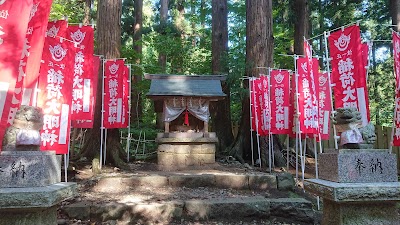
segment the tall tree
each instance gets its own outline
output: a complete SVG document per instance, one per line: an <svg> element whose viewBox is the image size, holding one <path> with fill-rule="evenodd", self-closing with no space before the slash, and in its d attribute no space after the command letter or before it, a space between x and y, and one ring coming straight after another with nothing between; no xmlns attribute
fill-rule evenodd
<svg viewBox="0 0 400 225"><path fill-rule="evenodd" d="M273 47L274 43L273 39L272 14L272 0L257 0L259 1L246 0L246 67L245 76L250 77L258 77L260 73L267 74L267 67L272 66L273 56ZM239 132L232 150L231 154L238 158L242 162L246 159L250 159L251 151L251 145L254 144L250 142L250 114L249 109L250 107L249 96L243 98L242 103L242 109L240 127ZM248 89L248 81L246 78L244 84Z"/></svg>
<svg viewBox="0 0 400 225"><path fill-rule="evenodd" d="M142 61L142 41L143 19L143 0L134 0L134 6L135 20L133 28L133 48L136 54L135 63L137 65L141 65ZM143 71L141 66L136 66L134 70L134 75L132 81L132 85L131 112L131 121L135 121L141 118L142 112L142 102L140 97L140 93L134 86L142 81L142 75Z"/></svg>
<svg viewBox="0 0 400 225"><path fill-rule="evenodd" d="M227 74L228 72L227 62L228 50L228 15L227 0L213 0L212 3L212 70L213 74ZM215 128L216 133L219 140L219 152L223 152L232 144L234 137L233 137L230 113L230 85L225 81L222 85L223 90L226 95L225 99L214 104L212 111L213 119L213 125Z"/></svg>
<svg viewBox="0 0 400 225"><path fill-rule="evenodd" d="M97 7L97 47L95 50L96 54L102 55L107 59L120 58L121 36L121 21L122 1L118 0L99 0ZM95 108L94 123L93 129L90 129L87 135L86 142L84 145L82 154L90 158L99 157L100 142L101 138L100 128L101 124L102 84L102 73L99 73L99 83L97 93L97 99ZM107 161L121 168L127 168L127 165L122 160L123 151L120 142L120 138L119 129L109 129L107 133L107 138L106 142L107 146Z"/></svg>
<svg viewBox="0 0 400 225"><path fill-rule="evenodd" d="M294 3L294 10L293 8L295 21L294 34L294 53L300 55L304 55L304 49L303 45L304 37L309 39L309 20L308 1L306 0L295 0Z"/></svg>
<svg viewBox="0 0 400 225"><path fill-rule="evenodd" d="M160 30L163 34L163 32L166 28L167 24L168 12L168 0L160 0ZM158 59L159 65L161 68L162 72L166 73L166 68L167 58L165 53L161 52L159 52L159 57Z"/></svg>
<svg viewBox="0 0 400 225"><path fill-rule="evenodd" d="M90 22L91 16L91 12L92 0L85 0L85 13L83 21L83 24L89 24Z"/></svg>
<svg viewBox="0 0 400 225"><path fill-rule="evenodd" d="M398 0L390 0L390 13L392 20L392 24L396 26L393 28L397 31L400 31L400 4Z"/></svg>

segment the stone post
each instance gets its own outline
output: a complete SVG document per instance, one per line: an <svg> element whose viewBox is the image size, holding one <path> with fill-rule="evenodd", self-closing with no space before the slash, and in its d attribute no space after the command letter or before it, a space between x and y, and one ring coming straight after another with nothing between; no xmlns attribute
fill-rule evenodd
<svg viewBox="0 0 400 225"><path fill-rule="evenodd" d="M57 205L62 201L73 196L76 192L76 183L71 183L61 182L61 155L56 155L54 151L40 151L40 130L43 125L43 115L40 108L28 106L22 106L16 115L13 125L7 129L3 142L4 148L0 155L0 225L6 225L57 224Z"/></svg>

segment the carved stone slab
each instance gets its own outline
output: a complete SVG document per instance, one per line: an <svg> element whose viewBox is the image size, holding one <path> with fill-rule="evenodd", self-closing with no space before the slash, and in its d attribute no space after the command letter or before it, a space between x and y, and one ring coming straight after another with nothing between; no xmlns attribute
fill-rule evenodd
<svg viewBox="0 0 400 225"><path fill-rule="evenodd" d="M397 163L395 154L390 154L387 149L340 149L342 150L323 153L318 155L318 170L320 179L343 183L359 183L382 182L397 182Z"/></svg>
<svg viewBox="0 0 400 225"><path fill-rule="evenodd" d="M49 151L44 152L36 151L5 151L0 153L0 188L34 187L41 187L61 182L61 156L57 156L55 152Z"/></svg>

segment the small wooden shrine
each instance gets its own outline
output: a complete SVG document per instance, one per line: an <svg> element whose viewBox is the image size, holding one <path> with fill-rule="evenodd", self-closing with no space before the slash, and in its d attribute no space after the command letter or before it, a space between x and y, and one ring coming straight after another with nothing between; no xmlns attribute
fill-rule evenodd
<svg viewBox="0 0 400 225"><path fill-rule="evenodd" d="M209 110L210 102L223 99L226 95L222 92L221 81L225 80L227 76L219 75L157 75L149 74L144 77L151 80L151 84L149 92L146 96L154 101L155 109L156 113L162 113L162 119L164 123L164 133L159 133L155 141L159 144L157 153L159 169L170 170L190 168L193 169L206 165L215 164L215 151L218 140L214 132L209 132L209 125L210 112Z"/></svg>

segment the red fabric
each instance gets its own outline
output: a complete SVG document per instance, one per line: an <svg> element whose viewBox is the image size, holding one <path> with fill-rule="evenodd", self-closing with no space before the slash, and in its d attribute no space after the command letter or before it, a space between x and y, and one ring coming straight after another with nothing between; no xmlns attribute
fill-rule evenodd
<svg viewBox="0 0 400 225"><path fill-rule="evenodd" d="M271 134L290 134L289 120L290 90L289 84L290 86L290 75L288 70L273 70L270 72L271 92Z"/></svg>
<svg viewBox="0 0 400 225"><path fill-rule="evenodd" d="M369 110L368 93L366 81L366 75L365 64L362 55L362 47L359 27L356 24L330 34L328 38L330 51L330 55L332 59L332 80L335 103L335 108L341 108L356 107L361 113L364 126L369 122L370 114Z"/></svg>
<svg viewBox="0 0 400 225"><path fill-rule="evenodd" d="M319 99L318 97L319 103L319 130L321 138L321 140L329 140L330 136L329 137L330 127L330 114L332 109L332 105L330 95L330 91L331 91L328 77L328 73L319 73L319 77L317 82L319 90Z"/></svg>
<svg viewBox="0 0 400 225"><path fill-rule="evenodd" d="M20 105L30 105L34 92L39 74L40 64L44 42L48 21L52 0L34 0L33 6L30 12L30 18L24 42L24 46L19 65L19 73L15 87L15 90L13 98L15 100L9 112L9 118L14 117L14 113L19 109ZM10 120L8 122L10 126L13 121Z"/></svg>
<svg viewBox="0 0 400 225"><path fill-rule="evenodd" d="M101 60L99 56L93 56L93 67L92 65L93 73L92 81L90 96L91 96L90 107L90 111L91 115L90 119L84 120L72 120L72 127L77 128L93 128L94 112L96 101L97 90L99 73L100 63Z"/></svg>
<svg viewBox="0 0 400 225"><path fill-rule="evenodd" d="M124 71L124 60L119 59L117 60L106 60L104 64L104 95L103 93L104 99L103 106L104 104L103 120L103 124L104 128L120 128L122 121L122 114L123 90L122 79Z"/></svg>
<svg viewBox="0 0 400 225"><path fill-rule="evenodd" d="M266 76L262 74L260 74L260 81L261 85L260 92L260 100L262 108L261 124L261 128L262 132L259 134L265 136L269 134L271 126L270 124L271 122L271 109L270 98L269 91L270 93L269 82L269 77Z"/></svg>
<svg viewBox="0 0 400 225"><path fill-rule="evenodd" d="M92 67L93 62L94 40L94 30L92 26L82 26L74 25L68 27L67 32L67 37L71 40L78 44L78 49L75 55L74 60L74 69L73 78L72 95L71 116L72 120L87 120L92 117L92 113L90 109L91 95L90 97L93 77L94 76Z"/></svg>
<svg viewBox="0 0 400 225"><path fill-rule="evenodd" d="M304 134L317 134L318 130L318 109L316 92L314 79L313 74L313 65L309 65L310 61L306 58L297 59L298 83L298 89L299 97L298 104L299 110L300 132Z"/></svg>
<svg viewBox="0 0 400 225"><path fill-rule="evenodd" d="M4 133L7 127L7 123L11 124L17 109L16 107L11 110L13 104L18 104L18 100L12 97L14 96L16 83L19 73L19 66L22 52L27 45L24 45L27 28L29 20L30 11L33 4L33 0L15 1L17 0L9 0L7 1L2 1L0 8L1 15L0 20L0 72L1 70L0 80L0 140L3 140ZM0 150L2 143L0 142Z"/></svg>
<svg viewBox="0 0 400 225"><path fill-rule="evenodd" d="M289 115L289 135L291 138L295 138L296 136L296 113L296 101L295 97L296 91L296 77L293 73L290 82L290 88Z"/></svg>
<svg viewBox="0 0 400 225"><path fill-rule="evenodd" d="M121 128L125 128L129 127L129 113L130 107L129 103L130 97L130 84L131 86L130 79L130 66L126 65L125 64L123 79L123 105L122 110L123 108L122 119L122 123Z"/></svg>
<svg viewBox="0 0 400 225"><path fill-rule="evenodd" d="M189 121L189 113L186 107L186 110L184 112L184 124L188 126L190 126Z"/></svg>
<svg viewBox="0 0 400 225"><path fill-rule="evenodd" d="M368 43L363 43L362 46L362 60L364 64L365 71L366 73L366 67L368 67L369 61L368 56L369 58L369 47Z"/></svg>
<svg viewBox="0 0 400 225"><path fill-rule="evenodd" d="M65 37L67 22L63 20L49 23L42 58L42 64L40 70L38 90L39 90L37 105L43 109L44 117L44 125L41 134L41 142L42 140L41 150L55 150L57 154L67 154L68 152L71 119L70 114L71 97L73 72L75 49L74 44L59 37Z"/></svg>
<svg viewBox="0 0 400 225"><path fill-rule="evenodd" d="M262 88L262 82L260 78L257 78L251 81L252 85L252 113L253 130L254 130L260 135L265 135L263 128L263 118L262 113L263 107L264 101L263 103Z"/></svg>
<svg viewBox="0 0 400 225"><path fill-rule="evenodd" d="M400 34L396 32L393 31L392 38L393 38L394 64L394 68L396 84L395 95L395 106L394 121L393 146L400 146Z"/></svg>

